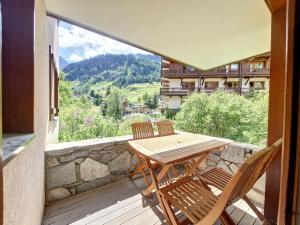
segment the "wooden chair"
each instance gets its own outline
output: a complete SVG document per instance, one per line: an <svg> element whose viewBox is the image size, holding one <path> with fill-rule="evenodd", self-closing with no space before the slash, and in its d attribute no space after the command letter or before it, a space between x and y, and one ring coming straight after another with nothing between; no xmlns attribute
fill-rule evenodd
<svg viewBox="0 0 300 225"><path fill-rule="evenodd" d="M167 120L165 120L157 122L158 133L160 137L161 136L173 135L175 134L172 122Z"/></svg>
<svg viewBox="0 0 300 225"><path fill-rule="evenodd" d="M140 122L136 123L133 123L132 126L132 130L134 139L141 139L150 138L154 137L154 133L153 129L152 124L151 122Z"/></svg>
<svg viewBox="0 0 300 225"><path fill-rule="evenodd" d="M219 196L215 196L210 190L208 186L200 179L196 176L188 176L162 188L157 190L159 201L160 199L162 210L165 212L167 221L172 224L178 224L178 221L174 212L173 207L182 211L193 224L204 225L214 224L219 217L223 224L234 224L229 215L226 213L225 208L230 204L245 196L251 189L256 182L266 170L268 166L276 154L283 140L280 139L274 143L271 147L265 148L248 159L246 161L232 178L230 178L227 184L221 184L224 186L223 191ZM262 219L266 224L267 222L263 217ZM153 172L151 171L152 180L153 178Z"/></svg>
<svg viewBox="0 0 300 225"><path fill-rule="evenodd" d="M153 129L152 124L151 122L139 122L137 123L133 123L132 126L133 138L137 140L137 139L141 139L150 138L154 137L154 133ZM144 182L148 187L149 183L146 172L148 171L147 165L142 157L136 154L137 161L137 165L136 168L132 173L131 171L130 177L131 179L135 176L139 174L142 174L144 181Z"/></svg>

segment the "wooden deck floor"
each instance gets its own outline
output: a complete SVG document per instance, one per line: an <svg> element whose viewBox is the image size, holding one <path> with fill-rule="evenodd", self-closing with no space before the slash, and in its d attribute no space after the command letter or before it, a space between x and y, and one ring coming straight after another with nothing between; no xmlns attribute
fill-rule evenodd
<svg viewBox="0 0 300 225"><path fill-rule="evenodd" d="M147 225L151 225L166 224L162 213L155 198L153 200L147 199L142 196L141 191L144 187L141 179L136 180L134 182L128 179L124 179L117 182L71 197L67 199L55 202L47 206L45 209L43 221L43 225L64 225L68 224L79 225L93 225L108 224L115 225L119 224L132 225L136 225L140 224ZM244 201L238 201L235 205L226 208L237 225L258 225L262 224L253 212Z"/></svg>

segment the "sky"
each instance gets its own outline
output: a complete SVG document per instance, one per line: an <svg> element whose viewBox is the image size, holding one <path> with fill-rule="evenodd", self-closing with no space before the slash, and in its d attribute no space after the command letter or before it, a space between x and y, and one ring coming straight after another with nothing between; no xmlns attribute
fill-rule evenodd
<svg viewBox="0 0 300 225"><path fill-rule="evenodd" d="M84 29L61 21L59 24L59 52L61 57L62 57L70 63L90 58L97 55L110 53L115 54L129 54L134 53L150 54L150 53L123 43L114 40L106 37Z"/></svg>

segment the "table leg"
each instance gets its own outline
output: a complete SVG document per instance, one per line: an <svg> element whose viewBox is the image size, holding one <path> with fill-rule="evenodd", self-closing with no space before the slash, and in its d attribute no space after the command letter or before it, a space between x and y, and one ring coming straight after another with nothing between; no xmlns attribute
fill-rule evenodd
<svg viewBox="0 0 300 225"><path fill-rule="evenodd" d="M162 169L156 177L155 175L156 179L156 182L159 183L167 174L169 170L172 165L170 164L169 164L165 166L164 165ZM146 196L150 195L155 188L155 183L152 179L152 181L151 185L150 185L144 190L143 190L142 194ZM149 161L151 169L152 170L151 164L149 160L147 159L144 160ZM149 165L148 166L149 168ZM150 168L149 169L150 171Z"/></svg>
<svg viewBox="0 0 300 225"><path fill-rule="evenodd" d="M194 161L192 161L192 164L190 168L186 171L186 175L188 176L192 175L192 174L200 165L200 164L204 163L208 156L208 152L207 154L205 154L199 157Z"/></svg>
<svg viewBox="0 0 300 225"><path fill-rule="evenodd" d="M159 193L159 188L158 184L161 179L165 176L171 166L172 165L168 165L164 166L160 173L159 173L157 177L154 172L149 159L145 159L146 161L146 163L149 169L152 180L152 184L147 188L147 191L151 187L153 186L153 188L150 193L151 193L153 189L156 189L156 192L159 203L163 212L168 223L169 224L174 224L170 221L172 221L170 218L168 213L161 196Z"/></svg>

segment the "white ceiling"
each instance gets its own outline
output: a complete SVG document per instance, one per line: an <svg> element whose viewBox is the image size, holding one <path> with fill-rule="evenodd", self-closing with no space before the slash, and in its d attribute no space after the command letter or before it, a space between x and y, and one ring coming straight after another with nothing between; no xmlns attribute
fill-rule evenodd
<svg viewBox="0 0 300 225"><path fill-rule="evenodd" d="M197 67L201 69L208 69L255 55L270 51L270 47L271 15L268 8L263 0L149 0L46 0L47 9L49 13L109 35L115 38L145 49Z"/></svg>

